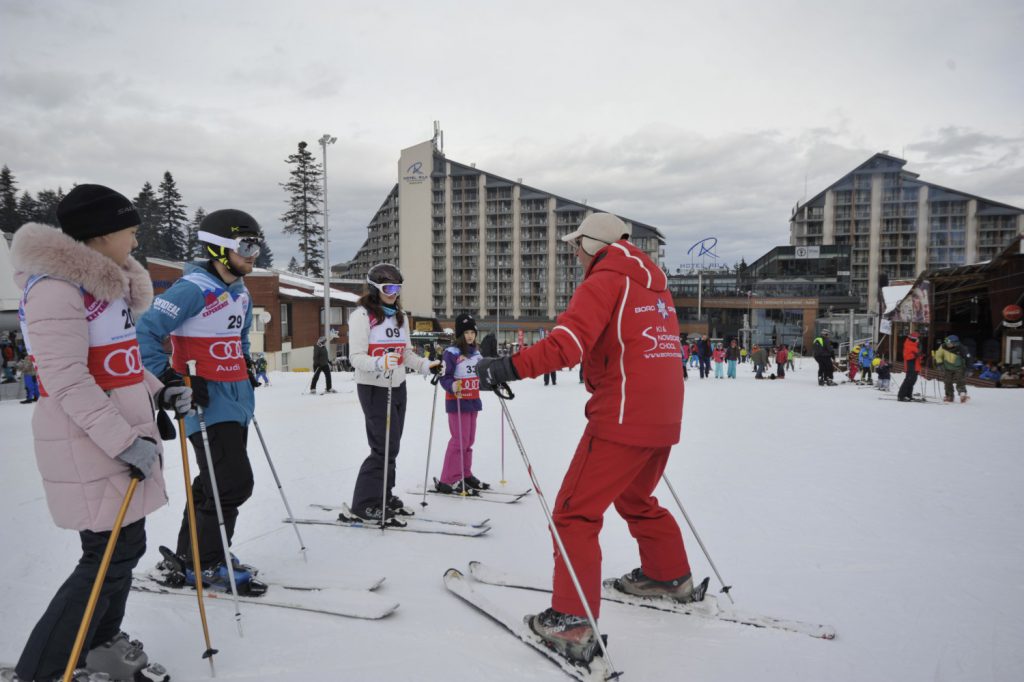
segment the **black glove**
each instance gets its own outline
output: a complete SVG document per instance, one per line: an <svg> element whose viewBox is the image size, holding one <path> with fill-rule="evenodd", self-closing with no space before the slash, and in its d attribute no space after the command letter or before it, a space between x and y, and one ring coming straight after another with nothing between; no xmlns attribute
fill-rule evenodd
<svg viewBox="0 0 1024 682"><path fill-rule="evenodd" d="M480 384L480 390L495 390L499 385L520 379L510 357L484 358L478 361L476 369Z"/></svg>
<svg viewBox="0 0 1024 682"><path fill-rule="evenodd" d="M167 387L176 386L184 386L184 380L182 376L171 367L169 365L159 378L162 383Z"/></svg>
<svg viewBox="0 0 1024 682"><path fill-rule="evenodd" d="M245 360L246 367L249 381L252 387L255 388L260 386L260 384L256 377L256 374L252 360L249 356L245 356L244 360Z"/></svg>

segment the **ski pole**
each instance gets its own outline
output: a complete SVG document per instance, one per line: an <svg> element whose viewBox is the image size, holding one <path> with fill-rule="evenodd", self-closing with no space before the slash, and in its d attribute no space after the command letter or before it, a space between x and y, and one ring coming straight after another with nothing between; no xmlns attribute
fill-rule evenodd
<svg viewBox="0 0 1024 682"><path fill-rule="evenodd" d="M197 576L197 585L201 585L201 569L199 557L195 507L186 438L184 418L179 416L178 420L179 439L181 448L186 496L187 501L186 510L189 524L194 576ZM219 652L212 647L206 615L203 589L196 589L198 605L206 646L206 650L201 657L209 659L212 677L217 677L212 656ZM190 376L186 375L184 379L187 386L191 386Z"/></svg>
<svg viewBox="0 0 1024 682"><path fill-rule="evenodd" d="M384 465L382 479L382 496L381 517L380 521L382 533L384 533L386 524L388 481L390 454L389 450L390 446L391 417L392 401L392 371L388 371L384 375L388 382L387 393L387 410L385 424L385 434Z"/></svg>
<svg viewBox="0 0 1024 682"><path fill-rule="evenodd" d="M260 428L255 416L253 416L253 422L270 468L274 477L275 481L290 520L300 545L300 549L304 562L308 562L305 546L286 497L283 488L281 481L276 471Z"/></svg>
<svg viewBox="0 0 1024 682"><path fill-rule="evenodd" d="M666 474L663 473L662 479L669 489L681 511L691 531L698 542L703 552L719 581L722 586L721 592L725 593L729 598L731 603L734 603L730 593L732 585L726 585L723 579L708 552L701 538L682 504L680 499Z"/></svg>
<svg viewBox="0 0 1024 682"><path fill-rule="evenodd" d="M130 483L112 529L91 591L63 677L63 682L72 682L72 677L82 651L103 583L105 579L126 513L139 481L144 478L141 472L132 466Z"/></svg>
<svg viewBox="0 0 1024 682"><path fill-rule="evenodd" d="M196 403L197 412L213 498L218 519L218 523L231 590L235 607L235 619L240 637L244 637L237 588L234 571L218 487L205 419L205 409ZM191 376L195 370L196 360L187 361L188 373ZM196 573L196 588L201 590L202 580L202 573ZM198 538L193 541L198 549ZM194 552L194 557L198 557L198 552Z"/></svg>
<svg viewBox="0 0 1024 682"><path fill-rule="evenodd" d="M467 489L465 459L465 450L463 436L461 404L461 399L456 393L456 401L459 439L461 478L462 488L459 495L463 497L469 496Z"/></svg>
<svg viewBox="0 0 1024 682"><path fill-rule="evenodd" d="M542 491L523 444L507 406L506 397L510 399L514 397L506 384L497 387L495 391L503 412L507 419L511 432L519 450L528 474L546 517L553 536L584 609L589 622L594 631L598 645L609 668L613 671L607 679L614 679L620 677L622 673L616 671L597 623L572 564L555 524L551 510ZM502 390L507 391L503 396Z"/></svg>
<svg viewBox="0 0 1024 682"><path fill-rule="evenodd" d="M500 419L501 458L501 477L500 484L504 486L508 483L505 474L505 419L504 412L502 412Z"/></svg>
<svg viewBox="0 0 1024 682"><path fill-rule="evenodd" d="M438 387L440 378L440 375L435 375L430 381L434 386L430 426L428 437L428 448L423 487L423 498L421 502L421 507L425 507L429 504L426 501L430 459L431 457L432 441L435 419Z"/></svg>

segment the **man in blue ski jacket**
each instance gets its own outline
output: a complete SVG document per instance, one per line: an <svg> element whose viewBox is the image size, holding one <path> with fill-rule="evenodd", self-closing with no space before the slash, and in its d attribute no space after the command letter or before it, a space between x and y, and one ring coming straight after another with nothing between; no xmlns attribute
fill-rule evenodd
<svg viewBox="0 0 1024 682"><path fill-rule="evenodd" d="M251 272L260 250L260 228L251 215L233 208L211 212L199 225L198 238L210 260L185 264L183 276L154 300L152 307L138 320L138 337L144 366L168 385L182 384L190 360L197 364L191 380L195 402L202 407L227 538L230 545L240 508L253 491L253 474L246 448L249 422L253 419L255 381L249 351L249 332L252 321L252 300L242 278ZM185 418L186 433L195 449L199 472L192 485L196 516L198 548L204 583L220 589L231 588L214 496L199 419L198 415ZM160 565L169 582L195 583L187 509L183 517L175 551L178 561L168 558ZM232 557L235 580L240 589L249 593L260 592L262 584L252 579L253 568L241 565ZM173 355L168 359L162 344L170 336Z"/></svg>

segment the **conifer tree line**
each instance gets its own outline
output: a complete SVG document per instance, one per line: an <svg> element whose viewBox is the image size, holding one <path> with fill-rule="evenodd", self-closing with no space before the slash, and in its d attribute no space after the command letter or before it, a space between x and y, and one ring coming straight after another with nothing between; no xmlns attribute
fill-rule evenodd
<svg viewBox="0 0 1024 682"><path fill-rule="evenodd" d="M140 216L141 222L137 238L139 245L133 255L144 264L146 256L172 260L189 260L203 256L197 238L198 227L207 212L200 206L189 216L188 209L170 171L165 171L157 188L147 180L137 195L131 198ZM307 143L299 141L295 152L284 160L290 167L287 181L279 184L285 190L287 210L280 216L283 226L283 233L296 237L299 255L289 261L288 270L312 277L321 277L323 273L324 243L325 235L323 223L323 165L312 154ZM11 234L26 222L38 222L57 226L57 205L65 194L62 188L41 190L34 196L27 190L20 191L14 174L5 164L0 172L0 230ZM258 267L272 267L273 255L265 239L257 263Z"/></svg>
<svg viewBox="0 0 1024 682"><path fill-rule="evenodd" d="M171 172L166 171L157 189L147 180L137 195L131 198L140 216L140 226L137 235L138 246L132 255L144 264L148 256L175 261L191 260L203 257L197 237L198 227L207 212L200 206L190 216ZM16 177L5 164L0 171L0 230L12 234L26 222L36 222L58 226L57 206L65 194L63 188L41 190L34 196L27 189L19 193ZM272 267L273 254L264 239L261 253L256 262L257 267Z"/></svg>

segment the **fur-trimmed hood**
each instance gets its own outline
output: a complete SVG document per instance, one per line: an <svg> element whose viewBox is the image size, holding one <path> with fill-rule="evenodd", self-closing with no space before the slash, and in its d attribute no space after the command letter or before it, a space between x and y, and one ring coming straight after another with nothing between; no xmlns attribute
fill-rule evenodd
<svg viewBox="0 0 1024 682"><path fill-rule="evenodd" d="M63 233L60 229L37 223L27 223L16 232L11 245L11 261L15 271L15 279L19 287L23 287L30 276L38 274L45 274L80 285L97 299L109 301L125 297L134 313L141 313L148 309L153 301L153 289L148 272L131 256L124 267L119 267L114 261L95 250Z"/></svg>

